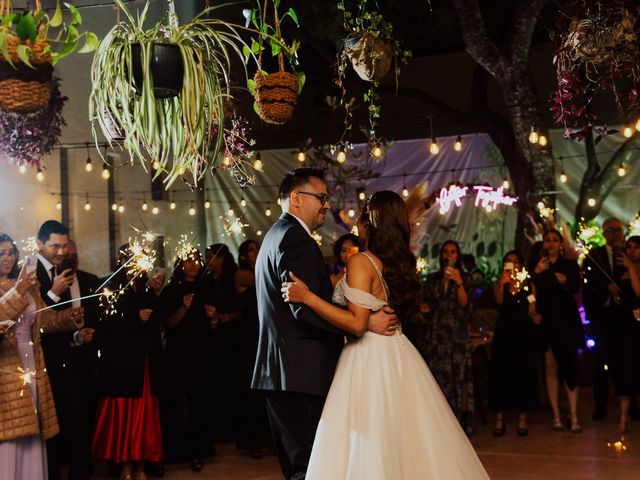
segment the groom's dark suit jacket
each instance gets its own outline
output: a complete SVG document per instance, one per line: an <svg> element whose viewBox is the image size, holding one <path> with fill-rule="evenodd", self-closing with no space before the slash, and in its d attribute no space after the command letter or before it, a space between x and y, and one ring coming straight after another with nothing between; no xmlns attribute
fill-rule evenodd
<svg viewBox="0 0 640 480"><path fill-rule="evenodd" d="M255 267L260 333L256 362L252 383L254 389L295 392L319 395L327 395L344 342L345 333L329 324L303 304L291 304L284 302L281 292L281 282L289 280L290 271L306 283L312 291L327 301L331 302L332 286L319 247L295 217L285 212L268 231L261 246Z"/></svg>

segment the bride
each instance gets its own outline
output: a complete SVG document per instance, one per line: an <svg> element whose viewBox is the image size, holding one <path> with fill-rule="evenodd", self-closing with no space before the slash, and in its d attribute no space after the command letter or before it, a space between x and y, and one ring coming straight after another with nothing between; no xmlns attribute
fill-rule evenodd
<svg viewBox="0 0 640 480"><path fill-rule="evenodd" d="M367 250L348 259L347 272L335 287L333 302L349 307L344 310L319 298L291 272L292 282L283 283L282 292L286 301L305 304L329 322L359 337L348 341L342 352L316 434L306 478L310 480L366 480L484 479L488 477L474 450L421 356L399 329L394 336L382 336L366 330L370 311L376 311L388 304L395 309L399 319L408 320L418 313L420 286L416 273L416 261L409 248L410 230L407 207L400 196L390 191L381 191L372 195L365 205L359 227L366 240Z"/></svg>

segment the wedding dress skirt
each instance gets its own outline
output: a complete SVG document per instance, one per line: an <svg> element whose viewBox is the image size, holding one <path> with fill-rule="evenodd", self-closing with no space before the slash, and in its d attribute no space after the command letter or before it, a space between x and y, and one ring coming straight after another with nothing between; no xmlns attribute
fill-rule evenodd
<svg viewBox="0 0 640 480"><path fill-rule="evenodd" d="M383 336L370 332L358 339L347 343L342 352L317 431L307 473L306 480L412 480L435 479L441 480L460 479L468 480L489 478L469 441L422 357L400 330L393 336ZM366 292L350 288L346 283L346 274L336 288L334 301L343 296L350 302L376 311L387 303Z"/></svg>

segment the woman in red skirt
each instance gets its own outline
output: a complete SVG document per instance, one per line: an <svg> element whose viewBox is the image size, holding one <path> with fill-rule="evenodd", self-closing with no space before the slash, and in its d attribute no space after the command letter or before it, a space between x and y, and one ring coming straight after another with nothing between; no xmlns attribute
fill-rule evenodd
<svg viewBox="0 0 640 480"><path fill-rule="evenodd" d="M157 395L159 388L159 363L161 350L160 327L154 311L157 300L145 277L132 279L123 271L112 279L108 288L117 294L117 298L107 307L97 332L97 339L100 350L98 373L101 392L92 447L92 451L95 458L113 461L122 465L121 476L123 480L146 479L144 472L144 461L159 462L162 458L162 446ZM128 245L120 249L119 260L122 265L129 257Z"/></svg>

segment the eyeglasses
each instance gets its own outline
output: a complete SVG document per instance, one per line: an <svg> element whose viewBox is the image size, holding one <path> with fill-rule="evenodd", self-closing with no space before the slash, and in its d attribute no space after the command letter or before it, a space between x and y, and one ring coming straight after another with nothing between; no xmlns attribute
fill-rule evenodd
<svg viewBox="0 0 640 480"><path fill-rule="evenodd" d="M321 205L324 205L329 202L330 197L328 194L322 193L317 193L302 191L298 191L299 194L303 194L315 197L316 198L321 202Z"/></svg>
<svg viewBox="0 0 640 480"><path fill-rule="evenodd" d="M15 251L11 250L9 251L0 251L0 258L10 257L14 257L18 254Z"/></svg>

